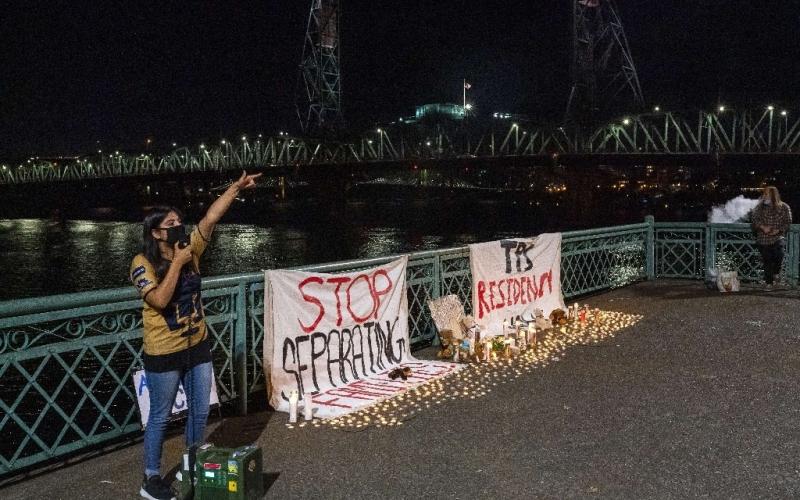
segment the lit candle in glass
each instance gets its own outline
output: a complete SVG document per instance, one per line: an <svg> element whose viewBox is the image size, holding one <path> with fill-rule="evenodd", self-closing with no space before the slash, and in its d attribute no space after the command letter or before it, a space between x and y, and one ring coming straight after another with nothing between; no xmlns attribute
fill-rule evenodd
<svg viewBox="0 0 800 500"><path fill-rule="evenodd" d="M298 405L298 400L299 398L298 391L294 390L290 393L289 400L289 406L290 404L289 413L289 423L296 423L297 419Z"/></svg>

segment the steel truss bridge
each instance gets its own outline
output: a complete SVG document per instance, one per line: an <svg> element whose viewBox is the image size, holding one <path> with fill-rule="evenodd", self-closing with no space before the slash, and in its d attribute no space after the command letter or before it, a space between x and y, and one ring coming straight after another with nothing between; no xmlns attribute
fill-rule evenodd
<svg viewBox="0 0 800 500"><path fill-rule="evenodd" d="M235 141L222 141L217 145L179 148L163 154L130 154L121 152L47 161L33 158L19 165L0 165L0 184L16 184L82 180L132 176L143 176L250 169L284 171L286 167L341 164L362 164L392 162L411 162L465 158L539 157L570 154L597 155L768 154L800 153L800 118L771 106L759 109L681 112L652 112L620 118L595 130L580 148L561 127L538 127L496 119L485 126L470 125L470 120L444 125L397 124L373 130L348 143L286 136L247 138Z"/></svg>

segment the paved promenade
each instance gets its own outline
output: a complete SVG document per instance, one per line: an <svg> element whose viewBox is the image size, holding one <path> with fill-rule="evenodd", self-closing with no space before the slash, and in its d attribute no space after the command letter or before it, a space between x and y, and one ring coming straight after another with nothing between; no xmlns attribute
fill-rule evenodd
<svg viewBox="0 0 800 500"><path fill-rule="evenodd" d="M636 325L597 345L570 347L559 361L527 372L477 400L455 399L423 411L400 427L372 428L359 432L320 428L286 428L286 415L262 411L247 416L212 420L210 441L229 447L256 441L263 447L268 498L461 498L659 498L800 498L800 300L797 291L763 291L752 288L730 296L708 291L697 281L659 281L643 283L586 299L591 306L645 316ZM0 499L138 499L142 449L138 443L0 488ZM182 446L178 434L167 443L167 463L176 463Z"/></svg>

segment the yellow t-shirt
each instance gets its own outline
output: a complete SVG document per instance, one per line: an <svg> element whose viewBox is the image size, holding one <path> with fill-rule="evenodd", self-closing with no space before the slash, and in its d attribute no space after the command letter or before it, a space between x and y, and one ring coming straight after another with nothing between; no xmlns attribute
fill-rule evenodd
<svg viewBox="0 0 800 500"><path fill-rule="evenodd" d="M182 268L174 293L166 307L162 310L153 307L145 301L143 307L144 352L149 355L156 356L177 352L196 345L206 337L206 327L202 305L201 290L201 280L199 272L199 259L207 246L207 242L196 226L190 235L193 263ZM159 285L154 267L142 253L134 257L130 269L130 278L142 298Z"/></svg>

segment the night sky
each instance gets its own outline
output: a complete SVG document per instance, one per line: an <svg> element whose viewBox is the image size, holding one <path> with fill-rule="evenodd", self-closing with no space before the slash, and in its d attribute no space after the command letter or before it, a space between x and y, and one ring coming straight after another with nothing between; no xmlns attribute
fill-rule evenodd
<svg viewBox="0 0 800 500"><path fill-rule="evenodd" d="M9 158L32 154L89 153L99 148L145 151L145 139L151 137L156 148L175 142L188 146L245 133L267 133L297 129L293 98L310 0L264 0L256 2L157 2L17 2L0 13L2 53L0 80L0 157ZM505 111L557 121L563 113L569 86L570 0L532 0L503 2L407 0L342 0L341 30L344 113L355 129L413 114L414 105L430 102L460 102L462 77L473 84L470 98L481 112ZM617 0L647 103L669 109L712 106L720 99L727 104L784 105L799 112L796 94L800 84L800 5L799 1Z"/></svg>

